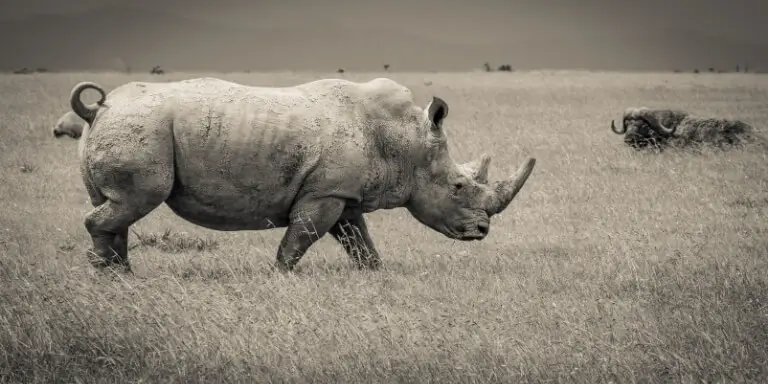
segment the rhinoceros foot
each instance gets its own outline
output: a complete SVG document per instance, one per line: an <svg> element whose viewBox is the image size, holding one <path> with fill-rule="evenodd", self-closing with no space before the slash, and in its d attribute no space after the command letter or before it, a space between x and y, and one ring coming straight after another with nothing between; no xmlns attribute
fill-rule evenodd
<svg viewBox="0 0 768 384"><path fill-rule="evenodd" d="M92 248L87 251L87 256L89 261L92 266L100 270L113 269L115 272L132 273L132 269L128 260L122 258L115 254L111 256L99 255L95 249Z"/></svg>
<svg viewBox="0 0 768 384"><path fill-rule="evenodd" d="M87 257L92 266L101 270L109 268L118 272L133 273L127 255L127 235L120 234L111 239L103 238L99 238L94 243L95 247L89 249L86 254Z"/></svg>
<svg viewBox="0 0 768 384"><path fill-rule="evenodd" d="M381 266L382 262L379 254L375 247L371 238L365 221L361 213L355 212L339 220L329 231L329 232L336 241L341 244L358 269L378 270Z"/></svg>

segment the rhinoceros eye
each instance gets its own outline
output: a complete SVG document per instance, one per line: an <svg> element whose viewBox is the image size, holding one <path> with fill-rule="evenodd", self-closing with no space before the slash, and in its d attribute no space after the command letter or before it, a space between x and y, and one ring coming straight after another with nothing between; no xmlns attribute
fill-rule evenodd
<svg viewBox="0 0 768 384"><path fill-rule="evenodd" d="M463 183L455 183L453 186L455 192L459 191L460 190L464 187Z"/></svg>

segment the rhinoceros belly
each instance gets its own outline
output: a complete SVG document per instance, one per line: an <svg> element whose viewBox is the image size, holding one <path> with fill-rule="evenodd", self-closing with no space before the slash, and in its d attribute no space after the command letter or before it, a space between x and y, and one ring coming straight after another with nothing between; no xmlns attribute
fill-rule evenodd
<svg viewBox="0 0 768 384"><path fill-rule="evenodd" d="M188 184L181 182L176 182L170 196L166 201L171 210L181 217L195 224L212 229L229 231L238 230L255 230L285 227L288 223L288 217L291 207L291 202L282 195L264 191L255 184L252 191L243 191L232 188L228 183L222 180L209 179Z"/></svg>
<svg viewBox="0 0 768 384"><path fill-rule="evenodd" d="M208 228L222 230L257 230L286 226L293 202L301 190L305 179L317 163L318 155L309 148L317 137L296 128L295 119L277 119L272 111L269 115L256 111L224 109L218 106L210 107L202 124L193 112L180 113L174 122L175 179L173 189L166 203L175 213L191 222Z"/></svg>

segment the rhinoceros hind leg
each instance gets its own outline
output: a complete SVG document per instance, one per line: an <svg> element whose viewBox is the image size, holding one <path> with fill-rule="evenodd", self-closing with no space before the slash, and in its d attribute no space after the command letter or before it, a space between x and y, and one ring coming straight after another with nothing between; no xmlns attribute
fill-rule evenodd
<svg viewBox="0 0 768 384"><path fill-rule="evenodd" d="M112 266L121 268L127 272L131 270L128 258L128 230L131 225L145 216L164 202L169 195L173 184L172 173L162 172L142 178L142 172L132 172L132 183L106 185L96 191L102 198L99 205L86 215L85 226L92 238L93 248L89 255L92 265L98 268ZM118 178L104 178L107 184ZM92 186L94 190L98 189Z"/></svg>
<svg viewBox="0 0 768 384"><path fill-rule="evenodd" d="M103 204L97 207L87 214L85 221L86 228L90 234L93 242L93 248L89 252L89 258L92 265L98 268L117 267L126 272L131 272L127 249L128 227L146 215L164 201L150 203L146 200L140 204L134 201L118 202L109 199Z"/></svg>
<svg viewBox="0 0 768 384"><path fill-rule="evenodd" d="M171 193L175 177L174 168L174 153L170 133L154 130L155 136L142 131L135 134L113 137L116 142L109 145L95 141L86 158L82 169L89 195L95 208L85 216L85 226L92 238L95 257L91 264L98 267L115 266L131 271L128 259L127 240L129 227L165 202Z"/></svg>
<svg viewBox="0 0 768 384"><path fill-rule="evenodd" d="M113 241L112 248L115 251L119 258L119 260L124 260L124 265L129 273L130 271L130 265L128 262L128 227L115 233L115 237Z"/></svg>
<svg viewBox="0 0 768 384"><path fill-rule="evenodd" d="M313 243L323 237L338 220L342 213L346 204L344 199L329 197L323 198L313 198L303 199L297 202L292 209L290 216L290 222L278 248L276 265L277 269L285 272L293 270L295 266Z"/></svg>
<svg viewBox="0 0 768 384"><path fill-rule="evenodd" d="M119 234L113 233L91 233L93 247L87 251L87 255L90 262L94 267L101 269L108 267L120 270L126 272L131 272L131 268L127 258L127 241L125 241L128 232L126 229Z"/></svg>
<svg viewBox="0 0 768 384"><path fill-rule="evenodd" d="M377 270L381 265L381 261L380 256L373 243L368 231L366 223L361 212L349 218L343 218L338 221L334 225L329 232L344 248L349 257L353 260L360 269L366 269Z"/></svg>

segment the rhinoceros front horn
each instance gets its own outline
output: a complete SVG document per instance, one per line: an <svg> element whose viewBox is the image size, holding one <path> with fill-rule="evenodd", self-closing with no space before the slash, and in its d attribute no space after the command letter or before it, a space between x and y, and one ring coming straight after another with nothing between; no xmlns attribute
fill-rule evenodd
<svg viewBox="0 0 768 384"><path fill-rule="evenodd" d="M500 213L508 206L523 186L532 172L536 162L536 158L528 158L526 162L521 166L513 176L506 180L494 183L493 188L493 194L486 210L490 216Z"/></svg>

